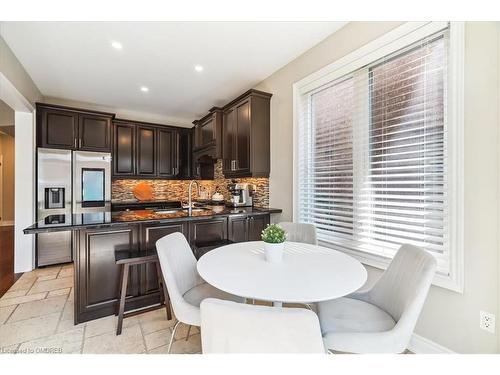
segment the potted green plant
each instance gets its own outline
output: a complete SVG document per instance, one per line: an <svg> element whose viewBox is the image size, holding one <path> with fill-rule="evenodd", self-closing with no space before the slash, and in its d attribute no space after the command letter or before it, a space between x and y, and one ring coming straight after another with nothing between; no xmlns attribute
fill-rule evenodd
<svg viewBox="0 0 500 375"><path fill-rule="evenodd" d="M283 228L276 224L268 224L266 228L262 231L261 237L264 242L264 247L266 259L268 262L275 263L281 262L283 254L284 247L284 243L286 239L286 233Z"/></svg>

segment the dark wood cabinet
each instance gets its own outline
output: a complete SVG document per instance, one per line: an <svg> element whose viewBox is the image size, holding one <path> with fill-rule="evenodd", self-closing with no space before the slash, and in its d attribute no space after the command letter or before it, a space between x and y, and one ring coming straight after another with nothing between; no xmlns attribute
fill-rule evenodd
<svg viewBox="0 0 500 375"><path fill-rule="evenodd" d="M178 179L191 178L192 170L193 131L189 129L165 125L119 119L114 119L114 114L88 110L41 103L37 103L36 134L38 147L91 151L98 152L108 152L112 153L113 177L118 178L145 178ZM221 120L218 129L221 130Z"/></svg>
<svg viewBox="0 0 500 375"><path fill-rule="evenodd" d="M223 112L221 108L213 107L209 112L209 114L200 119L193 122L194 126L194 145L193 149L196 151L208 148L214 148L213 154L215 158L222 158L222 132Z"/></svg>
<svg viewBox="0 0 500 375"><path fill-rule="evenodd" d="M78 148L82 150L100 152L111 152L111 118L92 114L80 114L78 121L79 141Z"/></svg>
<svg viewBox="0 0 500 375"><path fill-rule="evenodd" d="M136 133L137 131L137 167L136 174L144 176L156 176L156 140L157 130L154 128L141 126L137 126Z"/></svg>
<svg viewBox="0 0 500 375"><path fill-rule="evenodd" d="M135 130L136 129L135 125L127 123L115 122L114 124L113 139L113 172L114 176L131 176L135 175Z"/></svg>
<svg viewBox="0 0 500 375"><path fill-rule="evenodd" d="M121 268L115 264L115 251L134 251L143 252L154 247L157 240L166 235L176 232L184 233L189 242L194 254L198 258L208 251L230 241L239 242L260 240L260 233L270 221L270 214L260 214L247 216L202 218L191 221L174 221L156 224L116 225L109 228L74 230L73 235L73 249L75 264L75 320L76 324L106 316L116 314L119 296L119 284L121 280ZM130 270L126 301L126 311L155 304L160 301L156 271L153 264L132 266Z"/></svg>
<svg viewBox="0 0 500 375"><path fill-rule="evenodd" d="M115 313L118 301L120 276L120 267L115 264L115 251L132 249L139 250L139 238L138 225L108 229L92 229L75 231L73 241L77 267L75 271L76 284L75 301L75 311L76 323L79 323ZM140 287L138 268L134 266L131 270L127 293L127 300L139 296Z"/></svg>
<svg viewBox="0 0 500 375"><path fill-rule="evenodd" d="M250 173L250 148L251 134L250 111L250 98L237 104L234 110L235 112L236 123L235 140L236 147L235 148L236 173L245 175Z"/></svg>
<svg viewBox="0 0 500 375"><path fill-rule="evenodd" d="M247 230L248 222L247 217L236 217L232 218L229 218L228 223L228 239L234 242L243 242L247 241Z"/></svg>
<svg viewBox="0 0 500 375"><path fill-rule="evenodd" d="M37 103L37 145L40 147L103 152L111 152L111 122L113 114L76 109L60 106Z"/></svg>
<svg viewBox="0 0 500 375"><path fill-rule="evenodd" d="M219 218L202 219L190 222L189 231L189 242L193 245L197 246L199 245L203 245L214 242L219 242L227 239L227 219L223 217Z"/></svg>
<svg viewBox="0 0 500 375"><path fill-rule="evenodd" d="M247 241L260 241L262 232L270 222L270 215L258 215L249 217L247 234L248 232Z"/></svg>
<svg viewBox="0 0 500 375"><path fill-rule="evenodd" d="M37 117L39 125L39 132L38 143L39 147L68 149L76 149L76 130L78 126L78 113L50 108L48 108L37 106Z"/></svg>
<svg viewBox="0 0 500 375"><path fill-rule="evenodd" d="M180 146L180 135L178 131L170 130L165 130L159 129L158 134L157 168L158 176L170 178L176 177L180 172L180 154L179 150Z"/></svg>
<svg viewBox="0 0 500 375"><path fill-rule="evenodd" d="M176 178L181 179L191 177L191 149L190 130L159 125L131 122L124 120L115 120L113 126L114 130L113 147L115 160L113 173L113 177L126 177L156 179L154 178L169 179Z"/></svg>
<svg viewBox="0 0 500 375"><path fill-rule="evenodd" d="M222 132L223 146L223 172L226 177L268 177L270 169L270 102L271 94L255 90L250 90L224 107Z"/></svg>
<svg viewBox="0 0 500 375"><path fill-rule="evenodd" d="M236 112L233 108L229 108L224 111L223 120L223 172L225 176L229 173L234 173L236 167L235 164L237 155L236 146L236 141L235 143L237 129L236 128L237 123L236 120Z"/></svg>
<svg viewBox="0 0 500 375"><path fill-rule="evenodd" d="M141 249L151 249L155 248L156 241L165 236L177 232L182 232L187 238L189 228L187 222L170 222L170 223L154 225L144 225L141 234ZM141 282L142 288L141 293L151 293L158 290L158 280L157 278L155 264L147 264L143 266L142 278Z"/></svg>
<svg viewBox="0 0 500 375"><path fill-rule="evenodd" d="M252 215L254 216L238 217L230 217L228 221L228 239L234 242L257 241L261 241L261 233L264 228L270 223L270 215Z"/></svg>
<svg viewBox="0 0 500 375"><path fill-rule="evenodd" d="M227 218L213 218L209 219L202 219L189 222L189 242L196 258L198 259L207 251L219 246L227 240Z"/></svg>

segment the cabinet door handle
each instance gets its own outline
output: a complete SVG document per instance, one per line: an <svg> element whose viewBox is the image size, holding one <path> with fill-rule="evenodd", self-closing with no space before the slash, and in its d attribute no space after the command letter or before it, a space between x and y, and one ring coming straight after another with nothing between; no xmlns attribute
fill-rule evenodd
<svg viewBox="0 0 500 375"><path fill-rule="evenodd" d="M74 147L76 150L77 146L77 138L75 138L74 141Z"/></svg>
<svg viewBox="0 0 500 375"><path fill-rule="evenodd" d="M82 140L80 137L79 142L79 148L82 148Z"/></svg>

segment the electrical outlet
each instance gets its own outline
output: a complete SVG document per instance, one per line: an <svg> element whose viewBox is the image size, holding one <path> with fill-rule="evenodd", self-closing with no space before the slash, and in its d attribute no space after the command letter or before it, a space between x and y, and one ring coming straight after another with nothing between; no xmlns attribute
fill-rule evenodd
<svg viewBox="0 0 500 375"><path fill-rule="evenodd" d="M495 315L491 313L483 311L480 311L480 328L487 331L491 333L495 333Z"/></svg>

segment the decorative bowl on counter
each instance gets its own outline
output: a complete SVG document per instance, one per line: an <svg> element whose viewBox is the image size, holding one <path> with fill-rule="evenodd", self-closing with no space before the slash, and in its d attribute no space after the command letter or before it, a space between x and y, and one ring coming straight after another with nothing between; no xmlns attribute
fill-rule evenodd
<svg viewBox="0 0 500 375"><path fill-rule="evenodd" d="M132 192L136 199L140 201L151 200L153 199L153 189L151 185L145 182L141 182L134 187Z"/></svg>

